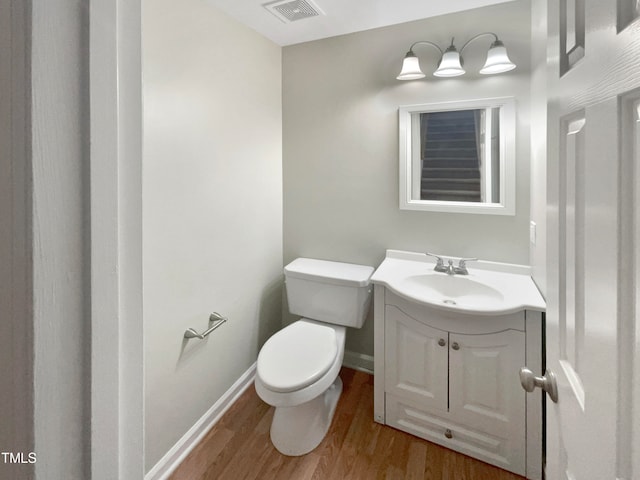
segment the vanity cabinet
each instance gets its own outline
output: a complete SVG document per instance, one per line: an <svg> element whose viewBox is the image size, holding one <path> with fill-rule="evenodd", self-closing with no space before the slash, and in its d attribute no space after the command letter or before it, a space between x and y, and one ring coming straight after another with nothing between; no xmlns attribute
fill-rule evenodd
<svg viewBox="0 0 640 480"><path fill-rule="evenodd" d="M510 314L493 316L463 314L435 309L409 301L380 285L376 285L375 312L376 331L375 374L375 416L377 421L529 478L541 478L541 397L529 398L521 387L518 374L520 367L527 365L537 370L541 370L541 313L522 311ZM527 455L533 456L527 465Z"/></svg>

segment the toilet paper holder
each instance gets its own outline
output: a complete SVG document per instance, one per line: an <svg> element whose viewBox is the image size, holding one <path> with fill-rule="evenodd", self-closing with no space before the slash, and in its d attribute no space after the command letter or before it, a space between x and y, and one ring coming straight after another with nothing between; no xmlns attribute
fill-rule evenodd
<svg viewBox="0 0 640 480"><path fill-rule="evenodd" d="M209 328L201 334L192 328L188 328L184 333L184 338L189 339L194 338L203 339L229 319L216 312L213 312L209 318Z"/></svg>

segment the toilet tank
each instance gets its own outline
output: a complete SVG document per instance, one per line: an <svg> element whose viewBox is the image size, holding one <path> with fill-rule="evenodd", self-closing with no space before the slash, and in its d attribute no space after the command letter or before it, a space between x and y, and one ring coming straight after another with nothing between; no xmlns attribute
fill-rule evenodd
<svg viewBox="0 0 640 480"><path fill-rule="evenodd" d="M374 269L368 266L305 258L298 258L284 268L287 297L290 312L307 318L324 322L356 328L362 327L367 315L370 304L372 287L368 281Z"/></svg>

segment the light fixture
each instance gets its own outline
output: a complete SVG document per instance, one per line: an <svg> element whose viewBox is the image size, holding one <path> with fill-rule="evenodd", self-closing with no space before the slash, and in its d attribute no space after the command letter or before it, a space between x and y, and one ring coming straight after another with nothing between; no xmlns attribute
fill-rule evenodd
<svg viewBox="0 0 640 480"><path fill-rule="evenodd" d="M422 78L426 76L421 70L418 59L413 50L414 47L421 44L429 45L437 49L440 53L440 57L437 68L433 75L440 77L453 77L462 75L466 73L463 67L463 59L461 55L465 48L473 41L485 35L492 35L495 39L489 49L485 63L479 73L485 75L502 73L512 70L517 67L509 58L503 42L498 39L497 35L491 32L486 32L477 35L468 40L459 51L455 47L453 37L449 47L443 52L441 48L433 42L427 41L419 41L412 44L404 59L401 72L396 78L399 80L412 80Z"/></svg>
<svg viewBox="0 0 640 480"><path fill-rule="evenodd" d="M462 75L466 72L462 66L462 60L459 53L453 43L453 38L452 43L445 51L442 57L439 65L437 69L433 74L434 76L443 77L453 77Z"/></svg>
<svg viewBox="0 0 640 480"><path fill-rule="evenodd" d="M425 74L421 71L418 59L411 49L405 56L400 74L397 77L398 80L412 80L426 77Z"/></svg>
<svg viewBox="0 0 640 480"><path fill-rule="evenodd" d="M505 47L502 41L496 39L492 44L488 52L486 61L483 67L479 72L481 74L494 74L506 72L515 69L516 66L509 58Z"/></svg>
<svg viewBox="0 0 640 480"><path fill-rule="evenodd" d="M432 42L426 41L418 41L411 45L410 49L405 56L400 74L396 78L399 80L412 80L422 78L426 76L422 71L419 64L419 61L413 51L414 47L419 44L424 44L429 45L435 48L439 51L441 56L443 55L443 51L439 46Z"/></svg>

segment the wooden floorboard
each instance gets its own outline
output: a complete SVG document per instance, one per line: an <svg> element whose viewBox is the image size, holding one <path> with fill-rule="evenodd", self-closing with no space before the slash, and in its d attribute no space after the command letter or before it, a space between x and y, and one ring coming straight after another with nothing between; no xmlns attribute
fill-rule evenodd
<svg viewBox="0 0 640 480"><path fill-rule="evenodd" d="M170 480L386 480L523 480L523 478L469 457L373 421L373 376L344 367L340 374L344 386L331 427L326 437L314 451L302 457L288 457L279 453L270 442L269 431L274 409L260 400L252 386L245 392L193 450L170 477Z"/></svg>

